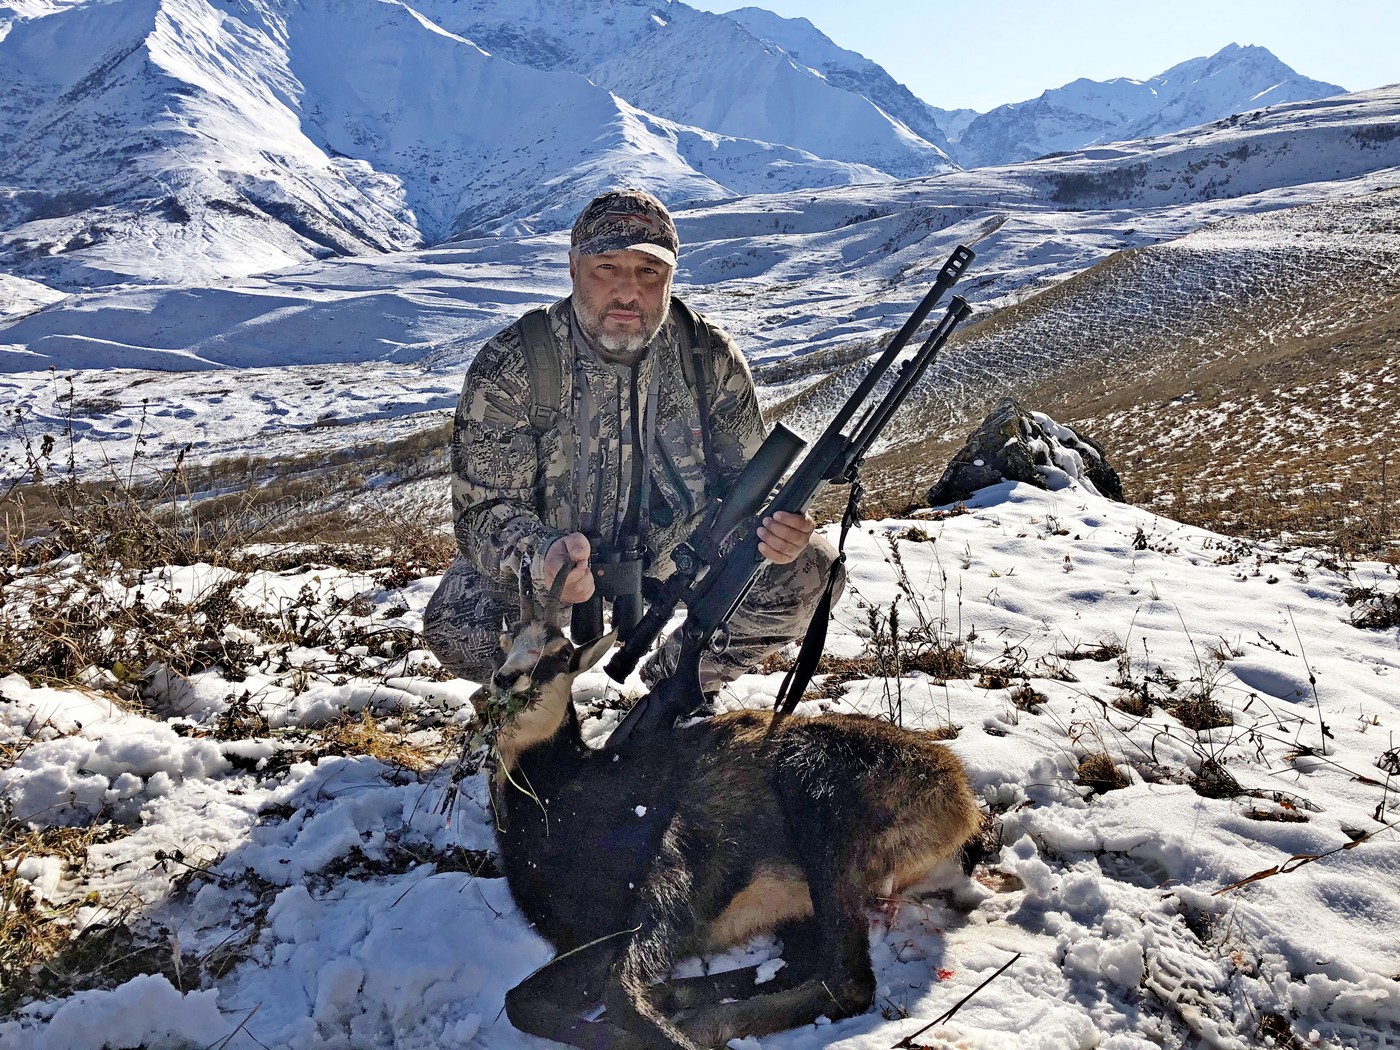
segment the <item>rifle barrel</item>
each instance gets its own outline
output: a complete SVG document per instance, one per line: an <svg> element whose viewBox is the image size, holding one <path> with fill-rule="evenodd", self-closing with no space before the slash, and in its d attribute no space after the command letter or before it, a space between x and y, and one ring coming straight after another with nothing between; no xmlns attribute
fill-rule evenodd
<svg viewBox="0 0 1400 1050"><path fill-rule="evenodd" d="M972 307L960 296L955 296L944 316L915 354L906 361L893 385L880 402L872 406L858 425L851 441L846 468L865 455L885 426L936 358L939 351L951 335L953 328L971 313Z"/></svg>

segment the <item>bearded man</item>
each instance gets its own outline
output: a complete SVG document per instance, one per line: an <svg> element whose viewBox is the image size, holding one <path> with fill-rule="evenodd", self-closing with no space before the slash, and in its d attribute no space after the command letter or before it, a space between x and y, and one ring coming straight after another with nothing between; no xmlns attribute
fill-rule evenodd
<svg viewBox="0 0 1400 1050"><path fill-rule="evenodd" d="M535 594L547 590L564 571L563 602L586 604L600 586L610 598L628 590L628 574L648 594L675 569L670 555L729 489L766 434L748 365L728 335L670 294L680 245L675 225L662 201L640 189L603 192L583 209L572 228L569 267L573 294L545 309L532 311L491 339L470 364L456 412L451 446L454 526L459 552L425 610L425 638L444 666L462 678L484 683L490 675L502 626L519 619L520 574L527 574ZM833 546L814 534L811 516L779 512L758 523L759 550L767 561L728 624L728 646L701 661L701 687L710 694L804 632L837 558ZM673 636L643 665L642 680L652 683L673 671L680 644Z"/></svg>

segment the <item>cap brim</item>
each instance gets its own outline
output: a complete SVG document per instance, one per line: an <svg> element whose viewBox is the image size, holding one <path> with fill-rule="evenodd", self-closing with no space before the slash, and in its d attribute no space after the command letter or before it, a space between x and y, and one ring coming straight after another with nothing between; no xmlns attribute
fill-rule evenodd
<svg viewBox="0 0 1400 1050"><path fill-rule="evenodd" d="M675 269L677 261L676 254L665 247L648 241L629 242L627 238L621 238L614 236L604 236L587 241L577 247L574 252L580 256L591 256L614 252L630 250L647 254L665 263Z"/></svg>

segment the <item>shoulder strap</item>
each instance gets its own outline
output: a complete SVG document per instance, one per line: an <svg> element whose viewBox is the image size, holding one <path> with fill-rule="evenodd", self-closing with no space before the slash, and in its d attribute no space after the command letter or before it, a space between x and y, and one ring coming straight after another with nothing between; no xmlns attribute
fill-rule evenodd
<svg viewBox="0 0 1400 1050"><path fill-rule="evenodd" d="M712 358L713 338L708 325L678 297L672 296L672 305L682 322L683 332L681 351L681 365L686 383L696 394L702 407L708 407L709 391L713 384L713 363Z"/></svg>
<svg viewBox="0 0 1400 1050"><path fill-rule="evenodd" d="M680 349L681 365L686 383L696 395L707 479L712 478L713 463L710 422L710 393L713 386L713 337L708 325L678 298L673 296L672 304L681 320L684 331Z"/></svg>
<svg viewBox="0 0 1400 1050"><path fill-rule="evenodd" d="M529 380L531 395L529 414L531 426L540 434L556 425L559 414L562 391L561 365L552 343L552 335L547 311L541 307L525 313L520 322L522 344Z"/></svg>

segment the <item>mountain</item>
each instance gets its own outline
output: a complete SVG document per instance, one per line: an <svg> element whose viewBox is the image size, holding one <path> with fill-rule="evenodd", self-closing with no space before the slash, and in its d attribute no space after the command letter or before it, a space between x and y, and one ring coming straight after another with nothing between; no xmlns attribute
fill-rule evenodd
<svg viewBox="0 0 1400 1050"><path fill-rule="evenodd" d="M1054 152L1163 134L1267 106L1343 94L1343 87L1302 77L1264 48L1231 44L1212 56L1188 60L1147 81L1119 78L1104 82L1080 79L1028 101L1002 106L974 119L954 142L956 160L967 167L1009 164Z"/></svg>
<svg viewBox="0 0 1400 1050"><path fill-rule="evenodd" d="M855 54L838 49L812 28L829 53L847 55L867 67L860 76L834 79L805 65L787 46L787 38L771 41L731 15L714 15L680 3L649 0L438 0L415 0L415 6L441 25L475 41L493 53L533 68L574 71L653 114L720 134L786 144L828 159L864 164L904 178L953 168L944 152L880 103L886 88L899 89L882 70ZM907 90L905 109L933 134L942 137ZM879 97L863 93L867 84L876 84Z"/></svg>
<svg viewBox="0 0 1400 1050"><path fill-rule="evenodd" d="M894 80L884 68L859 53L839 47L805 18L786 18L757 7L748 7L727 12L725 16L737 22L761 41L779 47L799 63L816 72L830 84L868 99L923 138L950 154L952 149L937 119L938 111L914 95L908 88ZM956 117L958 111L948 111Z"/></svg>
<svg viewBox="0 0 1400 1050"><path fill-rule="evenodd" d="M879 160L905 172L949 167L946 157L864 100L825 85L727 20L675 7L698 31L660 33L655 47L639 49L633 66L615 59L610 66L619 86L635 85L637 98L668 64L683 65L729 89L691 100L720 130L656 115L567 68L532 68L492 54L424 13L440 8L449 15L481 14L487 5L309 0L134 0L62 4L23 0L0 11L0 263L10 272L68 288L130 280L202 280L274 269L311 258L400 250L448 238L566 226L583 200L620 177L659 190L673 203L817 186L886 181L892 176L864 160L832 159L788 143L822 127L835 154ZM616 33L615 9L577 0L569 13ZM729 55L731 76L715 78L687 46ZM734 36L747 50L730 47L714 34ZM724 130L743 127L758 133L752 138Z"/></svg>
<svg viewBox="0 0 1400 1050"><path fill-rule="evenodd" d="M996 234L977 244L977 263L959 288L982 316L1022 302L1036 303L1070 277L1126 250L1170 242L1224 219L1355 197L1400 185L1400 87L1317 101L1283 105L1185 132L1003 168L970 170L924 179L700 202L676 211L683 247L676 282L686 300L730 331L749 357L771 415L813 438L836 408L832 401L799 400L800 391L842 364L865 359L901 325L954 245L977 234L990 219L1006 217ZM38 432L73 433L79 468L101 470L98 453L139 435L154 463L192 442L191 462L248 454L290 460L422 431L438 424L460 391L461 371L482 342L529 307L567 295L567 232L486 238L381 256L313 261L272 274L200 285L86 290L0 326L0 401L20 409ZM988 367L947 387L960 400L954 421L980 410L988 384L1020 384L1069 358L1073 320L1048 336L989 343ZM1159 322L1135 311L1149 297L1135 286L1098 304L1097 310L1119 310L1145 333ZM73 402L59 401L48 368L84 372ZM1307 281L1290 278L1276 294L1305 308L1314 302ZM1241 265L1227 254L1217 261L1222 288ZM15 451L14 435L2 434L0 456ZM1110 374L1134 375L1135 364Z"/></svg>

